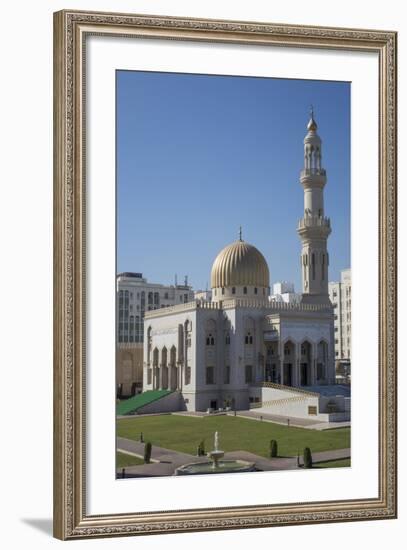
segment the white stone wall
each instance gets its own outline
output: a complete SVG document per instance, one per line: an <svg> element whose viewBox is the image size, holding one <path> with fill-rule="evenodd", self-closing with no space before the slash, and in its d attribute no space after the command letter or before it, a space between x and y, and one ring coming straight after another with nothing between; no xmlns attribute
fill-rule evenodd
<svg viewBox="0 0 407 550"><path fill-rule="evenodd" d="M340 396L327 397L320 395L312 395L295 390L286 388L282 389L270 387L261 387L257 388L252 388L250 392L250 397L259 399L263 406L254 409L257 413L272 414L289 418L299 418L314 419L323 422L329 422L350 421L350 397ZM317 414L310 414L309 407L316 407ZM328 404L335 406L335 410L330 410Z"/></svg>
<svg viewBox="0 0 407 550"><path fill-rule="evenodd" d="M163 397L158 400L148 404L138 410L138 414L148 414L161 413L174 412L186 409L181 395L179 392L175 392Z"/></svg>
<svg viewBox="0 0 407 550"><path fill-rule="evenodd" d="M294 321L286 320L281 325L281 341L291 340L297 343L301 343L306 340L315 345L322 340L324 340L328 343L330 343L330 326L328 322L313 322L309 320L292 320Z"/></svg>
<svg viewBox="0 0 407 550"><path fill-rule="evenodd" d="M182 378L182 388L188 391L192 391L195 387L196 383L196 371L194 358L197 356L196 349L196 309L191 308L174 314L169 315L163 314L163 315L151 318L147 317L144 326L144 355L143 378L143 391L153 388L153 383L148 384L148 369L153 367L154 348L159 349L159 366L161 362L161 351L165 346L167 349L167 364L169 364L170 358L170 350L174 345L177 351L176 356L178 360L179 348L179 343L178 326L182 325L184 328L186 320L190 322L192 326L191 339L191 345L188 349L188 364L191 368L191 376L189 384L185 384L185 369L183 369ZM152 340L150 365L147 364L148 350L148 339L147 337L150 326Z"/></svg>
<svg viewBox="0 0 407 550"><path fill-rule="evenodd" d="M153 389L153 384L148 384L147 369L152 367L155 347L159 350L159 366L161 362L161 349L166 346L168 353L167 364L169 364L169 353L172 346L178 348L178 325L185 326L186 321L192 324L191 345L188 349L188 365L191 369L190 384L185 384L185 364L183 368L183 383L178 388L184 395L186 409L191 410L206 410L216 404L216 408L223 408L226 404L239 409L249 409L249 392L254 385L263 382L266 356L266 334L272 323L276 331L278 356L276 360L280 369L284 359L283 350L285 341L289 340L294 344L296 359L292 383L299 384L298 366L300 345L305 340L310 343L314 371L316 360L318 343L322 340L332 348L333 327L332 318L325 314L319 317L313 310L296 311L292 309L275 310L261 306L255 307L249 305L236 307L233 302L225 307L215 303L191 303L148 314L145 321L144 364L143 390ZM150 326L152 339L150 367L146 364L148 340L147 336ZM213 384L207 379L207 367L213 367ZM333 370L333 362L330 357L326 369ZM214 340L213 344L206 344L209 333ZM228 381L225 375L228 366L230 372ZM230 345L225 341L228 334Z"/></svg>

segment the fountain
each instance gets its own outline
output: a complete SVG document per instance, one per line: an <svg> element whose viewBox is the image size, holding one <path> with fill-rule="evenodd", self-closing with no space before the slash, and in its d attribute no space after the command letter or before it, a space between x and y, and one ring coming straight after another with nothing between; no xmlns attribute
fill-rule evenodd
<svg viewBox="0 0 407 550"><path fill-rule="evenodd" d="M213 461L212 466L213 470L219 468L219 461L224 455L224 451L219 450L219 438L218 433L216 430L214 437L214 449L208 453L207 454L208 458L209 458Z"/></svg>
<svg viewBox="0 0 407 550"><path fill-rule="evenodd" d="M249 462L242 460L221 460L225 452L219 449L219 436L218 432L215 432L214 437L214 449L207 453L207 457L211 459L211 462L199 462L182 465L176 469L174 475L187 475L202 474L225 473L230 473L256 471L254 463Z"/></svg>

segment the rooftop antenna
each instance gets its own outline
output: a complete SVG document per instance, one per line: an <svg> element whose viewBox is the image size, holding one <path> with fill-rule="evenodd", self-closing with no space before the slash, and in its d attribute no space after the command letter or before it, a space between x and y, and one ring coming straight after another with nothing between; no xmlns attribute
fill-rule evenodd
<svg viewBox="0 0 407 550"><path fill-rule="evenodd" d="M184 286L186 286L187 288L188 284L188 275L185 275L184 280Z"/></svg>
<svg viewBox="0 0 407 550"><path fill-rule="evenodd" d="M239 229L239 240L242 241L242 226L240 226Z"/></svg>
<svg viewBox="0 0 407 550"><path fill-rule="evenodd" d="M311 104L310 107L310 116L313 120L314 116L314 113L313 104Z"/></svg>
<svg viewBox="0 0 407 550"><path fill-rule="evenodd" d="M179 285L178 284L177 279L177 274L175 274L175 286Z"/></svg>

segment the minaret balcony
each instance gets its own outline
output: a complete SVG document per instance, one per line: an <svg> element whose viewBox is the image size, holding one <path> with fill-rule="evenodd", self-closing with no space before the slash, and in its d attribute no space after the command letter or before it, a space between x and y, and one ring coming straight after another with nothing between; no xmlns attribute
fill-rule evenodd
<svg viewBox="0 0 407 550"><path fill-rule="evenodd" d="M327 180L326 173L325 169L307 168L300 171L300 181L304 189L311 188L323 188L325 185Z"/></svg>
<svg viewBox="0 0 407 550"><path fill-rule="evenodd" d="M298 226L297 230L300 235L304 234L314 233L317 235L326 236L330 234L331 230L330 219L329 217L315 216L306 216L299 220Z"/></svg>
<svg viewBox="0 0 407 550"><path fill-rule="evenodd" d="M322 168L308 168L301 170L301 174L300 172L301 177L308 176L326 176L326 170Z"/></svg>

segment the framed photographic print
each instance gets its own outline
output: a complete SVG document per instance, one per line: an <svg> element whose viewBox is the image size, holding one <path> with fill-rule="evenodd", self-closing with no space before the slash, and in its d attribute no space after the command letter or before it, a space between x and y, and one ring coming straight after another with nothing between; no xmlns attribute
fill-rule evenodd
<svg viewBox="0 0 407 550"><path fill-rule="evenodd" d="M54 246L54 535L61 539L396 518L396 32L314 27L61 10L54 18Z"/></svg>

